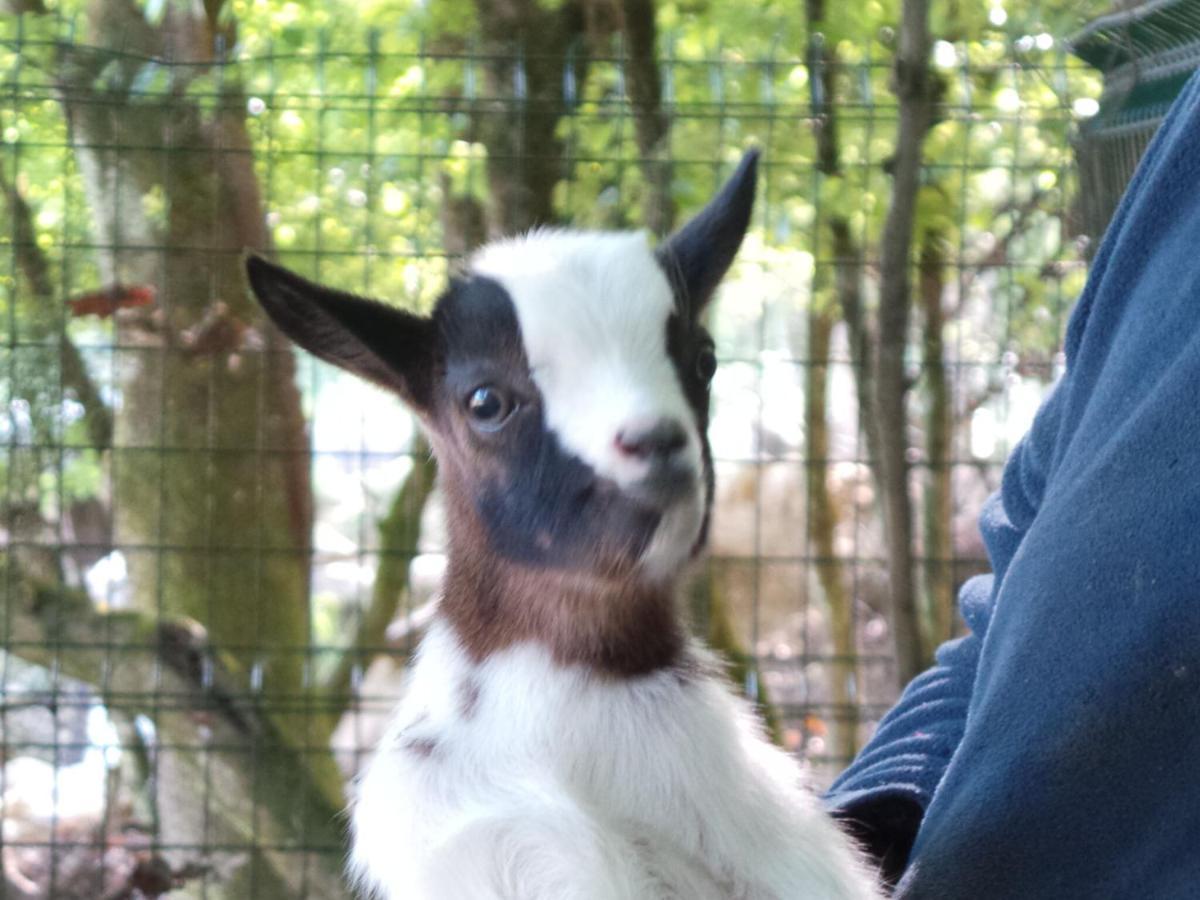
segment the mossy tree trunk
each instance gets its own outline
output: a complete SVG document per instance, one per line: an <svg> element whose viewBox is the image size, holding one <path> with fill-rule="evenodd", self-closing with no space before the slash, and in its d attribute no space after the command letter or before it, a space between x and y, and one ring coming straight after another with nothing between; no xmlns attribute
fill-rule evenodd
<svg viewBox="0 0 1200 900"><path fill-rule="evenodd" d="M168 95L142 98L131 87L152 62L70 49L64 59L61 90L97 220L97 235L115 282L153 284L158 303L143 315L123 317L118 361L121 403L116 415L115 465L118 542L135 546L130 562L139 607L193 617L246 669L263 666L265 692L297 686L307 634L306 607L311 498L307 469L307 440L290 351L248 298L240 266L244 248L265 248L269 242L243 116L245 103L235 84L225 84L209 109L187 98L188 85L199 76L221 79L220 68L171 67ZM151 28L137 8L123 0L97 0L90 9L95 44L213 64L215 46L233 36L213 29L208 20L170 4L161 24Z"/></svg>
<svg viewBox="0 0 1200 900"><path fill-rule="evenodd" d="M925 428L928 471L924 491L925 608L923 612L924 645L930 652L940 643L950 638L953 627L954 605L953 540L952 534L953 508L951 457L954 422L951 390L946 369L944 340L945 314L943 303L946 265L942 237L936 232L926 232L922 238L919 265L919 300L922 313L922 359L927 403Z"/></svg>
<svg viewBox="0 0 1200 900"><path fill-rule="evenodd" d="M157 304L120 318L111 468L114 487L114 541L127 558L135 608L148 622L190 622L199 669L218 668L226 674L229 695L261 712L260 727L248 729L242 716L227 722L217 708L223 751L210 751L191 714L156 711L159 741L188 748L162 754L152 785L159 839L170 844L255 846L249 854L230 854L220 875L207 883L207 897L293 896L300 876L319 897L339 895L342 834L334 817L343 800L340 778L327 748L332 722L314 702L308 672L308 582L312 504L308 472L308 443L290 350L249 299L240 268L244 248L267 249L269 240L245 122L245 98L220 64L220 48L234 44L233 26L221 19L221 4L169 5L153 25L131 0L93 0L88 9L88 45L125 49L119 57L74 46L63 48L57 83L94 217L102 271L110 283L153 285ZM333 853L309 856L300 842L333 848ZM155 69L154 57L192 65ZM267 849L272 843L299 849L293 857ZM203 78L216 93L188 91ZM158 86L155 95L139 91L145 83Z"/></svg>

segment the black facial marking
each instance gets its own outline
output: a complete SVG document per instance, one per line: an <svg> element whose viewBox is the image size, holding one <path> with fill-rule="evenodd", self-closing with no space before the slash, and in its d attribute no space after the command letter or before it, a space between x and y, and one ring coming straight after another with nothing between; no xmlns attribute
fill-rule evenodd
<svg viewBox="0 0 1200 900"><path fill-rule="evenodd" d="M696 374L698 378L706 383L710 383L715 374L717 366L717 360L714 347L703 345L698 350L696 356Z"/></svg>
<svg viewBox="0 0 1200 900"><path fill-rule="evenodd" d="M702 366L697 363L702 355L713 353L713 340L705 328L697 322L677 312L668 317L666 329L666 347L685 397L694 414L701 443L703 473L705 488L705 511L701 531L692 552L698 552L706 542L715 483L710 444L707 437L710 415L711 374L706 373L707 365ZM715 372L715 354L712 361Z"/></svg>
<svg viewBox="0 0 1200 900"><path fill-rule="evenodd" d="M542 397L530 374L515 308L503 286L491 279L477 276L455 282L435 311L444 367L440 416L443 429L454 430L454 415L462 420L456 431L463 446L448 451L457 455L476 508L496 552L507 559L531 565L568 569L622 568L637 562L653 535L661 514L620 492L614 483L601 477L586 463L566 449L547 427ZM470 425L469 401L481 385L503 393L511 407L501 428L483 429Z"/></svg>
<svg viewBox="0 0 1200 900"><path fill-rule="evenodd" d="M697 553L706 542L714 487L714 477L710 446L707 439L711 380L717 368L713 340L700 323L701 315L733 261L749 225L756 191L758 150L750 150L744 155L735 172L714 198L694 217L656 250L655 256L672 289L675 312L668 320L666 338L667 350L689 404L694 411L701 439L706 497L704 519L693 553Z"/></svg>
<svg viewBox="0 0 1200 900"><path fill-rule="evenodd" d="M484 487L478 498L479 509L492 529L493 541L505 557L533 565L572 568L595 565L615 566L636 561L644 551L658 523L659 513L637 505L619 492L616 486L598 477L588 465L562 449L556 437L546 432L540 420L523 423L517 442L522 458L511 470L509 479L497 479Z"/></svg>

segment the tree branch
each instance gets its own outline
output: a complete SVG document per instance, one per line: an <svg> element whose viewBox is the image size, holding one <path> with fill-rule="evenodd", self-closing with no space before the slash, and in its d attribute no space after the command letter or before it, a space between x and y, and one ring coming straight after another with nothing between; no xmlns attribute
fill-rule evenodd
<svg viewBox="0 0 1200 900"><path fill-rule="evenodd" d="M1008 212L1012 214L1012 223L1008 231L996 243L987 254L975 261L964 264L962 268L963 276L956 303L949 313L949 318L956 318L961 312L969 289L983 272L1004 265L1008 259L1008 252L1013 242L1024 233L1032 216L1041 209L1041 202L1045 195L1045 191L1037 190L1024 203L1011 202L1001 209L999 213Z"/></svg>
<svg viewBox="0 0 1200 900"><path fill-rule="evenodd" d="M865 264L862 252L852 233L849 221L845 216L835 213L828 217L835 271L835 293L848 333L849 349L854 366L860 426L866 440L868 460L874 468L879 457L876 432L867 424L875 418L874 380L872 350L877 339L866 313L862 288L862 280ZM824 20L825 10L824 0L806 0L806 12L810 34L806 56L811 73L810 95L817 146L818 172L829 178L842 176L835 95L838 60L823 35L816 32Z"/></svg>
<svg viewBox="0 0 1200 900"><path fill-rule="evenodd" d="M336 718L351 700L352 674L355 667L368 665L371 657L385 642L387 628L395 617L408 590L408 569L419 542L422 514L435 483L436 467L425 438L421 436L414 440L411 457L412 467L402 487L397 493L387 514L378 526L380 546L378 567L369 605L360 619L352 646L341 656L325 687Z"/></svg>
<svg viewBox="0 0 1200 900"><path fill-rule="evenodd" d="M187 791L192 803L157 803L163 842L177 846L233 843L263 858L291 892L265 893L261 896L293 896L304 887L324 898L345 895L337 866L297 866L295 853L287 851L297 836L284 830L290 822L304 821L306 848L328 849L336 858L344 841L338 818L343 799L338 784L329 785L313 762L313 754L291 746L254 695L237 682L202 627L190 620L157 621L152 615L131 611L99 613L84 592L29 573L12 554L0 558L0 577L8 587L6 603L0 603L0 628L10 652L29 662L53 668L96 688L109 711L131 717L143 714L154 723L156 739L147 751L155 756L156 796L172 791ZM200 784L211 785L202 814L196 808ZM220 752L196 752L207 745L222 748Z"/></svg>

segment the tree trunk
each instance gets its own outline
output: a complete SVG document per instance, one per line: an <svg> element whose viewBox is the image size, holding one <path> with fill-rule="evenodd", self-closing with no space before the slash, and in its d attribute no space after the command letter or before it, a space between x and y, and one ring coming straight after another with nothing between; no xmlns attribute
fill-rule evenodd
<svg viewBox="0 0 1200 900"><path fill-rule="evenodd" d="M805 390L805 423L810 543L829 617L834 658L831 667L832 698L837 710L832 746L835 756L849 762L857 750L857 708L856 699L857 651L853 610L854 596L847 590L843 563L837 554L835 541L840 515L829 486L828 367L831 337L838 308L847 322L860 405L860 421L864 421L870 408L866 329L863 320L861 289L861 260L846 218L836 213L827 217L834 261L833 301L825 297L830 282L824 268L815 271L808 318L808 366ZM837 60L830 43L816 33L825 15L824 0L806 0L806 13L809 29L808 58L819 173L828 179L842 175L835 97Z"/></svg>
<svg viewBox="0 0 1200 900"><path fill-rule="evenodd" d="M208 896L269 898L289 895L302 871L320 897L337 895L341 854L280 856L267 846L325 834L336 847L342 838L327 815L342 804L341 780L327 747L332 721L314 700L306 679L311 508L307 439L290 349L249 299L241 271L241 250L269 245L244 119L245 101L237 85L227 82L213 48L234 43L231 27L214 28L217 16L170 3L159 25L150 26L130 0L94 0L89 7L89 44L126 50L118 57L65 46L59 72L60 93L97 225L97 244L115 248L100 260L112 283L148 283L157 287L157 308L122 317L117 364L120 405L115 412L113 468L116 543L126 554L136 609L156 622L183 616L202 625L201 653L219 656L236 692L251 693L270 731L222 730L221 779L198 789L197 780L215 764L203 741L189 735L188 713L159 712L155 724L162 739L182 747L166 755L153 782L159 839L177 845L222 843L257 848L208 888ZM134 92L135 79L149 63L134 54L192 62L190 66L168 66L169 96L151 98ZM202 106L186 92L194 78L215 76L221 93L211 106ZM161 198L161 214L144 203L151 195ZM315 816L298 815L299 803Z"/></svg>
<svg viewBox="0 0 1200 900"><path fill-rule="evenodd" d="M922 162L924 140L932 120L932 81L929 64L928 0L904 0L892 83L898 100L898 126L892 170L892 193L880 247L880 289L877 339L873 355L874 407L871 425L876 431L879 454L877 462L890 586L891 624L898 682L903 687L923 669L925 662L916 600L913 543L913 514L909 480L907 410L908 381L905 365L910 308L912 240Z"/></svg>
<svg viewBox="0 0 1200 900"><path fill-rule="evenodd" d="M831 664L832 699L835 706L832 751L839 760L850 761L857 750L856 651L852 597L846 587L841 561L837 555L835 539L839 513L827 481L829 469L828 396L828 366L831 336L835 322L834 316L813 303L808 314L808 364L805 390L806 480L809 516L809 534L817 575L828 612L834 657Z"/></svg>
<svg viewBox="0 0 1200 900"><path fill-rule="evenodd" d="M199 66L175 69L170 98L136 98L128 87L144 63L129 58L108 66L107 97L95 97L93 85L107 58L69 49L64 60L62 95L97 215L99 241L116 247L110 260L114 281L156 284L159 307L143 316L124 316L120 343L138 347L118 361L122 403L117 412L116 502L120 542L143 549L130 555L131 578L141 608L188 615L205 624L215 642L238 660L243 670L263 666L265 692L297 686L307 634L306 607L311 498L307 472L307 439L290 350L249 299L239 262L243 247L266 248L268 239L243 117L245 104L236 86L226 85L215 109L203 110L184 96L188 81L205 70ZM202 63L213 63L208 20L170 9L159 28L151 30L134 7L120 0L96 0L91 9L98 46L130 45L157 54L200 50ZM162 219L150 221L143 209L144 198L157 191L165 197ZM120 150L87 150L84 146L115 147Z"/></svg>
<svg viewBox="0 0 1200 900"><path fill-rule="evenodd" d="M669 145L670 121L662 105L662 84L656 52L657 35L654 3L650 0L622 0L621 4L625 83L633 114L635 138L639 154L639 164L646 187L642 207L643 225L661 238L672 229L676 212L671 190L672 170Z"/></svg>
<svg viewBox="0 0 1200 900"><path fill-rule="evenodd" d="M109 714L127 722L139 717L153 723L153 734L139 728L145 788L154 822L136 822L140 827L152 826L158 852L177 870L193 869L197 874L170 896L267 900L307 896L334 898L350 896L340 878L344 842L338 804L330 804L304 756L312 750L296 747L224 664L222 656L193 621L164 619L142 612L97 613L87 595L30 571L10 556L0 558L0 577L9 588L6 603L0 605L0 631L23 658L95 686ZM114 832L98 836L120 842L119 820L106 823Z"/></svg>
<svg viewBox="0 0 1200 900"><path fill-rule="evenodd" d="M571 51L580 48L584 35L584 17L580 0L568 0L551 8L542 7L536 0L475 0L484 38L482 50L489 101L475 114L474 131L487 149L487 167L491 207L489 211L489 236L494 238L514 235L535 226L555 223L554 188L564 175L562 140L557 135L557 124L566 111L564 99L564 70L573 62Z"/></svg>
<svg viewBox="0 0 1200 900"><path fill-rule="evenodd" d="M926 450L928 469L925 489L924 520L925 580L924 645L930 653L937 645L951 637L954 608L954 584L952 527L953 517L951 469L953 418L952 398L946 370L943 332L945 323L943 304L945 265L941 236L935 232L928 232L923 236L919 266L919 294L923 318L923 366L927 395L926 430Z"/></svg>

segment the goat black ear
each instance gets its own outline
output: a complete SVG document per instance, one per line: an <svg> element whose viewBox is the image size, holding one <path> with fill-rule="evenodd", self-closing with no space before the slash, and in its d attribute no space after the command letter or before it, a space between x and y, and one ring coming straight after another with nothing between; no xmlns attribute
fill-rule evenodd
<svg viewBox="0 0 1200 900"><path fill-rule="evenodd" d="M748 228L755 196L759 151L753 148L744 155L733 175L703 210L657 248L656 254L671 283L679 302L690 316L696 317L711 299L718 285L732 263Z"/></svg>
<svg viewBox="0 0 1200 900"><path fill-rule="evenodd" d="M419 408L429 407L432 391L434 329L430 320L352 294L324 287L253 254L244 260L250 287L269 317L284 334L317 357L399 393L409 403Z"/></svg>

